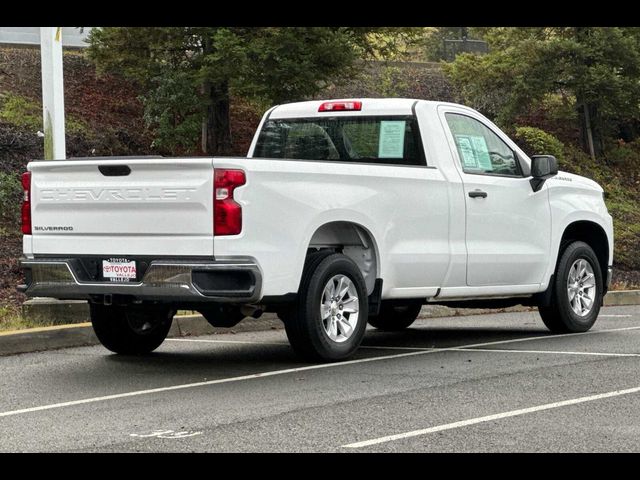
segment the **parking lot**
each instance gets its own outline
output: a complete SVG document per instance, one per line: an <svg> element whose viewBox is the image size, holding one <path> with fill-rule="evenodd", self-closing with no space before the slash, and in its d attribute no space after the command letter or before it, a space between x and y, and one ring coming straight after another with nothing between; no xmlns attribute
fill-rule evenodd
<svg viewBox="0 0 640 480"><path fill-rule="evenodd" d="M300 363L289 347L283 330L170 339L149 357L118 357L97 346L0 357L0 451L137 451L434 452L640 452L640 306L603 308L593 330L584 334L552 335L545 329L536 311L420 320L400 334L368 330L362 347L352 361L330 364Z"/></svg>

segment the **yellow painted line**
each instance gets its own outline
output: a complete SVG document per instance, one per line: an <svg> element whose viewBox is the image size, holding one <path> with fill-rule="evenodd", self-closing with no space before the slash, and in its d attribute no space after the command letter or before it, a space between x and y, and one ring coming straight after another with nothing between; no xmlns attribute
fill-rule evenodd
<svg viewBox="0 0 640 480"><path fill-rule="evenodd" d="M19 334L32 333L46 332L51 331L71 329L78 328L91 327L91 322L85 322L81 323L73 324L58 325L43 327L29 328L14 330L4 331L0 331L0 336L6 336ZM173 318L179 319L204 318L200 315L177 315Z"/></svg>
<svg viewBox="0 0 640 480"><path fill-rule="evenodd" d="M73 324L42 327L33 328L0 332L0 336L5 336L21 334L32 333L46 332L51 331L71 329L90 327L91 325L90 321L85 323Z"/></svg>
<svg viewBox="0 0 640 480"><path fill-rule="evenodd" d="M82 323L72 324L56 325L44 327L29 328L14 330L0 331L0 336L6 336L30 333L48 332L53 331L90 327L92 326L91 322L84 322ZM204 318L200 315L197 314L193 315L176 315L174 319L191 319Z"/></svg>

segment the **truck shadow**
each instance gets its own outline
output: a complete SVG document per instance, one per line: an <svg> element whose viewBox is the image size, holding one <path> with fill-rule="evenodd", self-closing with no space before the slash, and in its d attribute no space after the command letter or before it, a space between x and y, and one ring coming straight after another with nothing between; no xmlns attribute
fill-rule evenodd
<svg viewBox="0 0 640 480"><path fill-rule="evenodd" d="M217 342L180 342L168 340L161 348L150 354L142 356L107 355L99 357L108 365L129 370L131 374L162 375L171 374L188 376L209 375L226 377L286 368L295 368L314 364L302 360L297 357L287 342L285 334L281 332L277 339L270 338L269 342L259 343L259 340L245 343L235 337L233 343ZM382 357L422 349L459 347L474 344L505 341L523 338L544 337L551 334L546 330L539 328L532 329L520 328L512 329L486 328L409 328L401 332L384 332L368 329L361 347L352 358L354 360L375 357Z"/></svg>
<svg viewBox="0 0 640 480"><path fill-rule="evenodd" d="M460 347L473 344L513 340L519 338L545 337L552 334L544 327L532 328L466 327L451 328L435 327L419 327L417 328L409 328L400 332L385 332L377 330L368 330L362 345L367 346L375 346L428 348L441 348Z"/></svg>

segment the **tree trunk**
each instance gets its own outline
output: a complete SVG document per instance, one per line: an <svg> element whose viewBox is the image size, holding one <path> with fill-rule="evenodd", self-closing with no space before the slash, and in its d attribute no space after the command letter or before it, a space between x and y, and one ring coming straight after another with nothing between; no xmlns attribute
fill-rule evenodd
<svg viewBox="0 0 640 480"><path fill-rule="evenodd" d="M203 96L208 100L205 118L203 119L202 132L202 146L203 152L213 156L218 155L228 155L232 153L232 145L230 128L229 91L229 87L228 82L220 82L214 84L208 81L204 81L202 86L203 92ZM211 37L205 36L202 40L203 44L203 53L205 57L213 52L213 47Z"/></svg>
<svg viewBox="0 0 640 480"><path fill-rule="evenodd" d="M593 159L602 156L604 152L604 145L598 121L598 111L597 106L591 103L577 102L581 128L581 141L583 149L588 152Z"/></svg>
<svg viewBox="0 0 640 480"><path fill-rule="evenodd" d="M589 153L594 160L597 157L602 157L604 153L604 143L602 133L602 126L601 119L598 113L598 103L592 99L591 102L585 99L584 92L578 91L576 94L576 104L581 125L581 140L583 149ZM592 33L592 27L575 27L575 39L582 45L589 45L589 38ZM585 66L589 68L593 66L594 62L592 58L588 57L580 60Z"/></svg>
<svg viewBox="0 0 640 480"><path fill-rule="evenodd" d="M587 144L590 155L593 160L595 160L595 150L593 138L593 133L590 114L588 105L584 103L583 107L584 117L584 128L585 128Z"/></svg>
<svg viewBox="0 0 640 480"><path fill-rule="evenodd" d="M209 101L206 114L206 128L203 129L203 145L207 145L204 153L211 155L228 155L232 153L232 146L230 126L229 99L229 89L227 83L213 84L205 81L204 88L205 94Z"/></svg>

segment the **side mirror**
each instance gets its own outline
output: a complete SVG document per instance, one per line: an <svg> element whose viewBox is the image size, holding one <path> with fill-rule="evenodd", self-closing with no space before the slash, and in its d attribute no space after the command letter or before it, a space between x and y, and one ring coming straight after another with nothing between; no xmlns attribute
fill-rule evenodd
<svg viewBox="0 0 640 480"><path fill-rule="evenodd" d="M556 157L549 155L535 155L531 157L531 174L533 178L530 181L533 191L536 192L540 190L546 180L554 176L558 173L558 163Z"/></svg>

